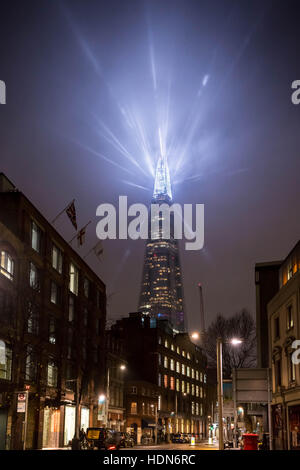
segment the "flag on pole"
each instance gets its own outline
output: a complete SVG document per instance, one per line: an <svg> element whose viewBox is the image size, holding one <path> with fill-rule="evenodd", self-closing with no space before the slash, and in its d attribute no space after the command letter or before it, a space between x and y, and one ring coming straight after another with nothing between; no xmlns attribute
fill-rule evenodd
<svg viewBox="0 0 300 470"><path fill-rule="evenodd" d="M73 200L68 206L66 209L66 213L68 216L72 224L77 231L77 224L76 213L75 204L75 200Z"/></svg>
<svg viewBox="0 0 300 470"><path fill-rule="evenodd" d="M78 232L77 236L78 246L82 246L85 240L86 227L84 227Z"/></svg>
<svg viewBox="0 0 300 470"><path fill-rule="evenodd" d="M104 250L103 247L102 242L100 239L94 247L93 250L95 254L99 259L102 254Z"/></svg>

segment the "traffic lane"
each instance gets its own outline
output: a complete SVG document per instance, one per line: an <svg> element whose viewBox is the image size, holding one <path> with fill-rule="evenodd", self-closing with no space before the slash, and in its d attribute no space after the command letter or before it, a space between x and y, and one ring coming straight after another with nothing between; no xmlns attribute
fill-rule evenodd
<svg viewBox="0 0 300 470"><path fill-rule="evenodd" d="M217 446L213 445L209 445L206 443L199 443L195 445L185 444L184 443L180 444L175 444L172 443L168 444L153 445L141 446L135 446L132 448L125 448L121 450L187 450L191 451L196 450L217 450Z"/></svg>

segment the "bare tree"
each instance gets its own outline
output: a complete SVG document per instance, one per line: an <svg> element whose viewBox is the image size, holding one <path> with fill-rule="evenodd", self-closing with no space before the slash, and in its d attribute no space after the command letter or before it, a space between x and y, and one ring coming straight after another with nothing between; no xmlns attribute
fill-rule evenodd
<svg viewBox="0 0 300 470"><path fill-rule="evenodd" d="M256 366L256 327L254 319L248 311L244 310L227 319L223 315L218 315L215 321L210 325L206 334L205 343L205 348L208 359L208 364L212 367L216 367L216 342L218 337L221 337L223 341L223 371L224 377L230 377L233 368L252 367ZM242 340L241 344L235 346L227 342L233 338L237 338Z"/></svg>

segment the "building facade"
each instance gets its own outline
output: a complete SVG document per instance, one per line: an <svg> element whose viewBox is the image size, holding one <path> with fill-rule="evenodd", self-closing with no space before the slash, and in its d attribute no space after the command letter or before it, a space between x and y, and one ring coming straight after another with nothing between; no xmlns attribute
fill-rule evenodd
<svg viewBox="0 0 300 470"><path fill-rule="evenodd" d="M155 213L151 213L145 254L141 289L138 310L150 316L160 319L167 319L177 331L184 331L186 326L184 315L184 301L181 266L180 262L178 242L174 237L174 213L170 211L170 220L164 212ZM152 206L157 206L163 204L170 208L172 201L172 197L169 172L168 166L166 158L161 156L158 161L152 202ZM163 227L165 223L169 226L170 232L168 237L164 236Z"/></svg>
<svg viewBox="0 0 300 470"><path fill-rule="evenodd" d="M300 339L300 241L282 263L279 269L279 289L268 305L269 353L270 367L272 367L272 412L274 449L300 449L300 366L295 361L299 355L293 356L297 349L295 341Z"/></svg>
<svg viewBox="0 0 300 470"><path fill-rule="evenodd" d="M77 429L98 423L98 395L104 391L104 349L106 306L106 293L104 284L34 206L5 176L0 175L0 252L1 256L0 271L0 449L19 449L24 447L23 438L26 432L25 447L31 449L67 446L74 436L76 423ZM23 424L25 418L24 411L18 402L24 393L28 394L28 413L27 426Z"/></svg>
<svg viewBox="0 0 300 470"><path fill-rule="evenodd" d="M157 394L158 425L168 441L171 433L181 432L194 434L201 438L207 436L207 416L211 414L211 406L207 396L207 367L206 358L201 349L191 341L187 333L175 333L168 321L148 317L139 312L132 313L127 317L117 321L111 328L119 331L123 334L128 364L127 379L131 383L138 380L152 384L152 391ZM142 426L147 420L143 414L143 408L137 403L136 421L132 421L131 404L127 397L126 417L130 416L130 421L126 422L126 427L131 426L137 433L139 439L144 430Z"/></svg>

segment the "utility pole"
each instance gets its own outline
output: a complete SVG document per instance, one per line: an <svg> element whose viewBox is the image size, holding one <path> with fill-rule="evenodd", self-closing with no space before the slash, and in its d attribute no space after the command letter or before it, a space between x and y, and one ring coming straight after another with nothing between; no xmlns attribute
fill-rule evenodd
<svg viewBox="0 0 300 470"><path fill-rule="evenodd" d="M224 450L223 435L223 389L222 366L222 338L218 336L217 341L217 371L218 393L218 404L219 426L219 450Z"/></svg>
<svg viewBox="0 0 300 470"><path fill-rule="evenodd" d="M28 414L29 396L29 392L27 389L25 392L26 399L25 400L25 412L24 429L24 435L23 450L26 450L26 446L27 432Z"/></svg>

